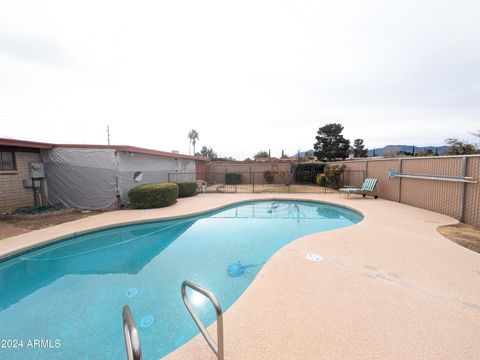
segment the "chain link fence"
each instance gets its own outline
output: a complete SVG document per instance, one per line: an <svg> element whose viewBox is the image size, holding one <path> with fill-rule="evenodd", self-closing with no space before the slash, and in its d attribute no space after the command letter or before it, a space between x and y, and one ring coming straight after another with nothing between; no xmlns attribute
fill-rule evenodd
<svg viewBox="0 0 480 360"><path fill-rule="evenodd" d="M451 216L468 224L480 226L480 156L475 155L467 156L451 156L412 158L375 159L344 161L336 164L344 164L347 170L353 170L364 169L367 178L378 178L377 193L379 197ZM395 176L389 176L391 170L396 172Z"/></svg>

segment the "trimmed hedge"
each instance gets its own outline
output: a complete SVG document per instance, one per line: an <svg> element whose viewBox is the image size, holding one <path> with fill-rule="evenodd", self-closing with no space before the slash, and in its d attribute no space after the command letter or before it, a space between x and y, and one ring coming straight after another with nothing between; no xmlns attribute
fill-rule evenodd
<svg viewBox="0 0 480 360"><path fill-rule="evenodd" d="M141 209L164 207L169 206L175 203L177 199L179 191L178 185L174 183L151 183L149 184L144 184L136 186L129 191L128 196L131 204L134 208Z"/></svg>
<svg viewBox="0 0 480 360"><path fill-rule="evenodd" d="M176 181L175 184L177 184L179 190L178 192L178 196L179 198L188 197L194 196L198 188L198 186L197 182L193 181Z"/></svg>
<svg viewBox="0 0 480 360"><path fill-rule="evenodd" d="M234 185L241 184L242 182L242 174L240 173L226 173L225 176L225 184L230 185Z"/></svg>

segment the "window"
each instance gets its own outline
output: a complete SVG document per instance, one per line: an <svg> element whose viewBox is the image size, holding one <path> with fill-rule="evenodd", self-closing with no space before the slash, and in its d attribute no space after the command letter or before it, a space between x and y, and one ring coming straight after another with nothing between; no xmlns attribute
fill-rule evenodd
<svg viewBox="0 0 480 360"><path fill-rule="evenodd" d="M14 153L9 151L3 151L1 152L0 153L0 170L15 170L15 166Z"/></svg>

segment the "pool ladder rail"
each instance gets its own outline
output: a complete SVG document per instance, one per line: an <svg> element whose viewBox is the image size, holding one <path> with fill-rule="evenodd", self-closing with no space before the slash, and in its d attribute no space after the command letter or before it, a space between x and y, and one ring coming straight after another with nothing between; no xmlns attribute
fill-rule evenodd
<svg viewBox="0 0 480 360"><path fill-rule="evenodd" d="M223 313L219 302L215 295L210 291L195 284L189 281L184 281L181 286L182 299L186 307L207 343L217 357L218 360L224 360L223 322ZM217 321L217 344L213 339L191 304L187 294L187 287L202 294L210 300L215 308ZM123 325L127 356L128 360L142 360L142 356L140 340L137 328L136 327L129 306L125 305L123 308Z"/></svg>
<svg viewBox="0 0 480 360"><path fill-rule="evenodd" d="M139 334L137 329L129 307L128 305L124 305L123 310L123 326L127 357L128 360L142 360L142 356L140 340Z"/></svg>
<svg viewBox="0 0 480 360"><path fill-rule="evenodd" d="M216 355L218 360L224 360L224 352L223 329L223 313L219 302L215 295L210 291L186 280L182 284L181 289L183 301L186 307L200 331L209 346ZM187 295L186 290L187 287L202 294L210 300L215 308L217 321L217 344L213 339L201 320L190 302Z"/></svg>

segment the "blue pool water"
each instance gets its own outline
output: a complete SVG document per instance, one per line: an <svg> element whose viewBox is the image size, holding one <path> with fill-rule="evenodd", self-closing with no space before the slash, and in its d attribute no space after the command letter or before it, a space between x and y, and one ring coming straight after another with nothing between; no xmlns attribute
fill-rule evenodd
<svg viewBox="0 0 480 360"><path fill-rule="evenodd" d="M258 201L231 206L199 216L113 228L76 237L0 262L0 339L15 340L7 344L0 344L0 359L124 359L125 355L121 314L124 303L130 306L141 337L144 359L157 359L179 347L198 333L181 299L180 286L183 280L189 280L213 291L217 296L224 310L228 309L250 284L263 265L275 252L288 243L304 235L352 225L362 220L362 215L344 208L315 202L293 201ZM190 298L203 320L209 324L215 320L215 314L208 300L201 295L193 293ZM17 349L12 349L16 339Z"/></svg>

